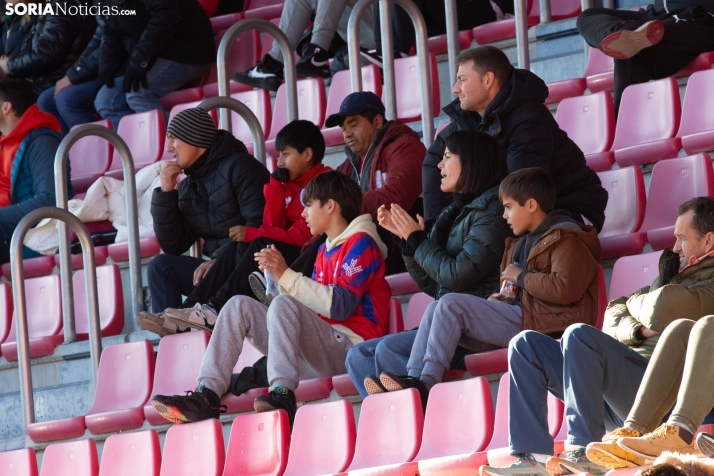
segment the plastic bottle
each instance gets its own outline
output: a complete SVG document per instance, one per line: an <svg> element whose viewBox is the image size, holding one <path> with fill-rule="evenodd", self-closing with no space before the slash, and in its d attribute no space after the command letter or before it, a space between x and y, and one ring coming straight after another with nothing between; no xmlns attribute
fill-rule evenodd
<svg viewBox="0 0 714 476"><path fill-rule="evenodd" d="M266 284L266 297L270 298L271 300L279 294L279 289L278 280L276 276L268 268L264 268L264 276ZM270 249L274 249L274 245L271 244L267 246Z"/></svg>

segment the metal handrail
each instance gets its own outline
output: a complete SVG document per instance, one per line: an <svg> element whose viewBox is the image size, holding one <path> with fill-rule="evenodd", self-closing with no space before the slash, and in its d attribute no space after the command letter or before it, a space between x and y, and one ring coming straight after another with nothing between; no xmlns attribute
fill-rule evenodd
<svg viewBox="0 0 714 476"><path fill-rule="evenodd" d="M362 83L360 61L359 25L364 11L376 1L380 1L382 44L385 96L386 119L391 120L396 119L396 99L395 95L396 87L394 74L393 45L389 7L390 3L394 2L406 10L411 19L416 31L417 58L419 65L419 86L422 102L422 114L423 142L427 147L432 143L434 136L434 127L433 122L434 116L430 75L430 65L428 53L428 37L425 23L422 14L411 0L359 0L352 9L348 24L348 40L351 86L353 92L362 91Z"/></svg>
<svg viewBox="0 0 714 476"><path fill-rule="evenodd" d="M540 0L540 24L546 23L550 23L552 20L551 4L550 0Z"/></svg>
<svg viewBox="0 0 714 476"><path fill-rule="evenodd" d="M528 34L528 30L526 0L515 0L514 4L514 8L516 23L516 37L518 61L518 67L522 69L530 69Z"/></svg>
<svg viewBox="0 0 714 476"><path fill-rule="evenodd" d="M257 19L245 19L236 23L227 30L219 45L217 55L217 68L218 90L218 96L229 97L229 75L227 67L230 60L229 55L230 49L234 42L241 33L248 30L255 29L269 33L279 45L283 55L283 60L286 91L288 123L298 119L298 110L295 62L292 50L286 36L277 26L266 20ZM219 112L219 125L223 129L231 132L231 117L227 109L221 108Z"/></svg>
<svg viewBox="0 0 714 476"><path fill-rule="evenodd" d="M61 142L55 156L54 168L55 180L56 202L57 208L68 210L67 169L68 155L72 145L82 138L88 136L98 136L110 142L121 158L124 181L127 216L130 283L132 298L132 308L134 319L144 308L140 258L138 212L135 171L132 155L124 140L115 132L108 128L93 124L86 124L77 127L70 131ZM74 313L69 236L69 231L65 222L58 222L60 266L65 343L76 341L76 333L74 325Z"/></svg>
<svg viewBox="0 0 714 476"><path fill-rule="evenodd" d="M18 224L12 236L10 247L10 259L13 284L12 288L16 323L16 336L18 351L18 366L20 373L20 395L24 410L25 427L35 422L34 401L32 384L28 326L22 249L26 233L37 223L45 218L55 219L72 228L77 235L82 247L85 275L86 301L89 326L90 360L92 364L93 381L95 385L102 347L100 331L96 270L94 247L89 233L83 223L74 215L66 210L55 207L42 207L27 214ZM68 262L60 261L60 271L66 270ZM72 319L72 327L74 330L74 320Z"/></svg>
<svg viewBox="0 0 714 476"><path fill-rule="evenodd" d="M445 13L446 25L447 47L448 64L450 77L454 77L457 69L456 64L456 58L460 51L460 45L458 33L458 25L456 4L456 0L445 0Z"/></svg>
<svg viewBox="0 0 714 476"><path fill-rule="evenodd" d="M202 108L206 111L219 108L221 113L231 110L240 115L246 122L250 128L253 141L254 155L263 165L266 165L266 155L264 134L260 122L253 112L243 103L233 98L224 96L217 96L219 97L209 98L204 100L197 106Z"/></svg>

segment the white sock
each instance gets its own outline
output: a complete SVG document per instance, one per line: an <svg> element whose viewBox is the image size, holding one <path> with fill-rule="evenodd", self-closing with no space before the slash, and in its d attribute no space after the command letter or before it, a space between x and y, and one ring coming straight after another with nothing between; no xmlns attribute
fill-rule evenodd
<svg viewBox="0 0 714 476"><path fill-rule="evenodd" d="M549 458L553 455L535 453L531 453L531 454L536 461L540 463L545 464L548 458Z"/></svg>
<svg viewBox="0 0 714 476"><path fill-rule="evenodd" d="M572 444L565 442L564 446L564 450L567 451L576 451L576 450L584 448L584 446Z"/></svg>

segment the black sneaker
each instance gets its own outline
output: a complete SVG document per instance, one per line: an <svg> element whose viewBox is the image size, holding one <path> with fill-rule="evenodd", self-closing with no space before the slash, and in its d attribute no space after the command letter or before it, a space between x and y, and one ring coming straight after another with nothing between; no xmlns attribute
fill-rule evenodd
<svg viewBox="0 0 714 476"><path fill-rule="evenodd" d="M383 68L383 60L381 52L374 50L368 50L364 48L360 48L360 52L361 56L372 64L376 65L379 69Z"/></svg>
<svg viewBox="0 0 714 476"><path fill-rule="evenodd" d="M267 288L264 275L260 271L255 271L250 274L248 278L250 287L254 294L256 298L265 305L269 306L272 301L273 296L269 296L265 293Z"/></svg>
<svg viewBox="0 0 714 476"><path fill-rule="evenodd" d="M259 88L265 89L276 92L283 81L283 63L273 58L267 53L260 62L254 67L242 73L237 73L232 77L233 81Z"/></svg>
<svg viewBox="0 0 714 476"><path fill-rule="evenodd" d="M381 382L379 377L371 374L365 377L364 382L365 389L369 395L371 395L379 393L383 393L388 391Z"/></svg>
<svg viewBox="0 0 714 476"><path fill-rule="evenodd" d="M380 376L380 380L383 386L389 391L396 391L411 388L417 389L421 398L423 408L425 411L429 392L429 388L420 379L409 376L397 376L387 371L383 371Z"/></svg>
<svg viewBox="0 0 714 476"><path fill-rule="evenodd" d="M296 65L296 74L300 77L318 77L327 78L331 77L330 67L328 63L328 52L316 45L311 43L306 46L304 55L301 58Z"/></svg>
<svg viewBox="0 0 714 476"><path fill-rule="evenodd" d="M293 391L284 387L277 387L271 391L268 396L258 396L254 401L254 409L257 413L282 409L287 413L289 420L290 427L292 428L295 416L297 404L295 395Z"/></svg>
<svg viewBox="0 0 714 476"><path fill-rule="evenodd" d="M221 413L225 413L228 408L224 405L220 405L220 398L216 393L205 387L200 390L195 392L187 391L185 396L178 395L170 396L156 395L152 397L151 404L160 415L167 420L177 424L195 422L213 418L219 419Z"/></svg>

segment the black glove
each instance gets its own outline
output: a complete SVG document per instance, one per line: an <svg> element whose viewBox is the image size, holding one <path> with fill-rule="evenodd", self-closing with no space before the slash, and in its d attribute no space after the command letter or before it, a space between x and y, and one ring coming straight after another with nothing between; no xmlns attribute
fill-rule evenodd
<svg viewBox="0 0 714 476"><path fill-rule="evenodd" d="M97 83L95 87L94 94L95 98L99 91L103 86L107 86L109 88L114 88L115 84L114 79L114 74L112 73L100 72L97 79Z"/></svg>
<svg viewBox="0 0 714 476"><path fill-rule="evenodd" d="M680 261L680 257L678 253L674 253L671 248L665 248L660 259L659 264L660 280L662 285L669 284L674 276L675 276L679 273Z"/></svg>
<svg viewBox="0 0 714 476"><path fill-rule="evenodd" d="M147 89L147 83L146 70L142 69L138 69L133 67L129 65L124 75L122 90L126 93L139 91L140 85Z"/></svg>

